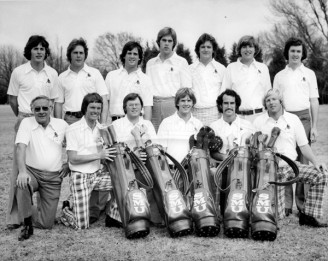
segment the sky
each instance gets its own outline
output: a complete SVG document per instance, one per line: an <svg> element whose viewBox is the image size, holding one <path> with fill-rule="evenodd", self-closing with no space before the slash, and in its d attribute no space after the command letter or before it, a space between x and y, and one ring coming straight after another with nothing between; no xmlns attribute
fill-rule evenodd
<svg viewBox="0 0 328 261"><path fill-rule="evenodd" d="M91 50L97 37L107 32L117 33L124 31L131 32L149 42L155 41L158 31L165 26L170 26L176 30L178 37L178 42L182 42L193 52L196 41L202 33L210 33L215 37L220 46L225 46L229 53L233 43L238 41L243 35L257 35L260 31L270 30L272 18L268 5L269 0L144 0L30 0L8 1L0 0L0 44L11 44L22 50L30 35L37 34L45 36L53 49L55 45L62 45L66 51L66 47L73 38L82 37L86 39Z"/></svg>

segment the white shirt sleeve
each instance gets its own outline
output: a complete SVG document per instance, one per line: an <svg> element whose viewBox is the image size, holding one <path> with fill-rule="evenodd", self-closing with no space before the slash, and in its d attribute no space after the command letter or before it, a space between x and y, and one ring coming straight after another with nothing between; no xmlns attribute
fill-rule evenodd
<svg viewBox="0 0 328 261"><path fill-rule="evenodd" d="M15 144L22 143L26 145L28 145L30 141L31 137L31 129L29 128L29 124L28 119L30 118L26 118L24 119L23 119L18 130L16 137Z"/></svg>

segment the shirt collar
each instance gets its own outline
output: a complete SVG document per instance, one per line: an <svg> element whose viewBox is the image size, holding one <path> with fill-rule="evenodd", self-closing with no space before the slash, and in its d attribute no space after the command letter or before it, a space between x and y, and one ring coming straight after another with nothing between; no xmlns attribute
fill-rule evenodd
<svg viewBox="0 0 328 261"><path fill-rule="evenodd" d="M260 72L261 72L260 69L259 62L257 62L253 57L253 60L249 67L253 67L255 68ZM238 58L237 60L238 66L239 64L240 69L247 66L248 65L246 65L242 63L241 63L240 59L242 58Z"/></svg>
<svg viewBox="0 0 328 261"><path fill-rule="evenodd" d="M173 51L173 55L169 58L165 59L164 62L167 62L165 61L172 63L173 65L173 61L177 58L177 55L175 51ZM161 58L160 57L160 53L159 53L156 58L155 62L162 62Z"/></svg>
<svg viewBox="0 0 328 261"><path fill-rule="evenodd" d="M216 68L215 66L214 59L212 59L206 66L211 66L211 67ZM205 67L205 66L205 65L198 60L195 62L195 65L196 67L201 66Z"/></svg>
<svg viewBox="0 0 328 261"><path fill-rule="evenodd" d="M37 71L31 66L31 62L29 62L31 61L27 62L25 72L26 74L32 71ZM44 72L48 75L50 75L50 68L52 68L48 66L46 62L44 62L44 66L40 72L42 71L46 71Z"/></svg>
<svg viewBox="0 0 328 261"><path fill-rule="evenodd" d="M78 73L81 71L83 71L89 74L91 74L91 71L89 66L88 66L85 62L83 67ZM72 71L70 67L71 66L69 66L66 72L66 76L71 73L77 74L75 73L77 72Z"/></svg>
<svg viewBox="0 0 328 261"><path fill-rule="evenodd" d="M303 63L301 63L301 65L297 67L295 71L297 71L298 70L302 72L300 73L304 73L305 71L305 67ZM290 71L294 71L291 67L287 64L285 68L286 68L286 70Z"/></svg>
<svg viewBox="0 0 328 261"><path fill-rule="evenodd" d="M134 124L130 121L129 120L127 116L126 115L123 117L124 125L127 125L134 126L138 124L142 124L143 123L143 119L140 115L139 118L139 119L137 123L135 124Z"/></svg>
<svg viewBox="0 0 328 261"><path fill-rule="evenodd" d="M83 116L80 121L81 121L82 128L85 130L86 129L91 129L87 123L85 117L86 116ZM96 127L99 129L103 128L102 127L102 126L97 120L95 128Z"/></svg>
<svg viewBox="0 0 328 261"><path fill-rule="evenodd" d="M36 121L35 116L31 116L33 119L32 126L32 130L35 130L40 127L43 128L40 124ZM47 126L46 128L51 127L55 132L56 130L54 126L54 121L52 117L50 117L50 121Z"/></svg>
<svg viewBox="0 0 328 261"><path fill-rule="evenodd" d="M119 74L125 74L123 73L128 74L130 73L127 72L127 70L123 67L119 69ZM135 74L133 73L137 74L138 77L141 71L141 70L138 66L137 70L134 71L129 74L131 74Z"/></svg>

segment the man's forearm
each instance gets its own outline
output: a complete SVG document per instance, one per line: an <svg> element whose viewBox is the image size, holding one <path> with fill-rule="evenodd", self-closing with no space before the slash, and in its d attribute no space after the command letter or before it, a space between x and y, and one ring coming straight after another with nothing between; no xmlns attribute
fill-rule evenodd
<svg viewBox="0 0 328 261"><path fill-rule="evenodd" d="M19 173L26 172L26 161L25 163L26 155L26 145L24 144L18 143L20 144L16 145L17 158L17 162Z"/></svg>
<svg viewBox="0 0 328 261"><path fill-rule="evenodd" d="M316 159L314 154L311 148L307 143L306 145L299 147L303 156L308 160L315 166L317 165Z"/></svg>
<svg viewBox="0 0 328 261"><path fill-rule="evenodd" d="M63 104L61 103L55 102L54 111L54 117L57 118L62 119L62 108Z"/></svg>
<svg viewBox="0 0 328 261"><path fill-rule="evenodd" d="M14 112L15 116L18 116L19 111L18 110L18 103L17 96L8 95L8 101L13 112Z"/></svg>
<svg viewBox="0 0 328 261"><path fill-rule="evenodd" d="M100 122L102 123L106 123L107 119L108 111L108 103L107 96L102 96L103 100L103 110L101 116Z"/></svg>
<svg viewBox="0 0 328 261"><path fill-rule="evenodd" d="M100 153L96 153L87 155L77 155L77 152L75 151L68 151L68 159L70 163L75 165L87 163L97 160L101 160Z"/></svg>
<svg viewBox="0 0 328 261"><path fill-rule="evenodd" d="M317 128L318 117L319 107L319 103L317 98L311 98L310 101L310 111L312 120L312 124L311 127L313 128Z"/></svg>

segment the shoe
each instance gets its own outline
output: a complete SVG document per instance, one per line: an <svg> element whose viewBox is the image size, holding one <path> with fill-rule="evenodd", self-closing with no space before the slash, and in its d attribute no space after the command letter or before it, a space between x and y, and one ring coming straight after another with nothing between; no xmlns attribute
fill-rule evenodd
<svg viewBox="0 0 328 261"><path fill-rule="evenodd" d="M96 217L90 217L89 219L89 223L90 225L96 222L97 220L98 222L98 218Z"/></svg>
<svg viewBox="0 0 328 261"><path fill-rule="evenodd" d="M18 237L18 241L22 241L28 239L29 239L30 236L33 235L33 227L32 222L32 218L31 216L29 217L24 219L24 226L20 233Z"/></svg>
<svg viewBox="0 0 328 261"><path fill-rule="evenodd" d="M112 218L108 215L106 215L105 224L106 227L114 227L121 228L123 227L122 223Z"/></svg>
<svg viewBox="0 0 328 261"><path fill-rule="evenodd" d="M318 220L315 218L311 216L305 214L301 212L300 213L299 219L299 223L301 226L304 225L314 227L320 228L321 227L328 227L328 225L327 223L323 223Z"/></svg>
<svg viewBox="0 0 328 261"><path fill-rule="evenodd" d="M12 230L17 229L22 225L16 224L8 224L7 227L8 230Z"/></svg>
<svg viewBox="0 0 328 261"><path fill-rule="evenodd" d="M292 209L286 208L285 209L285 215L288 217L291 213L292 215Z"/></svg>

